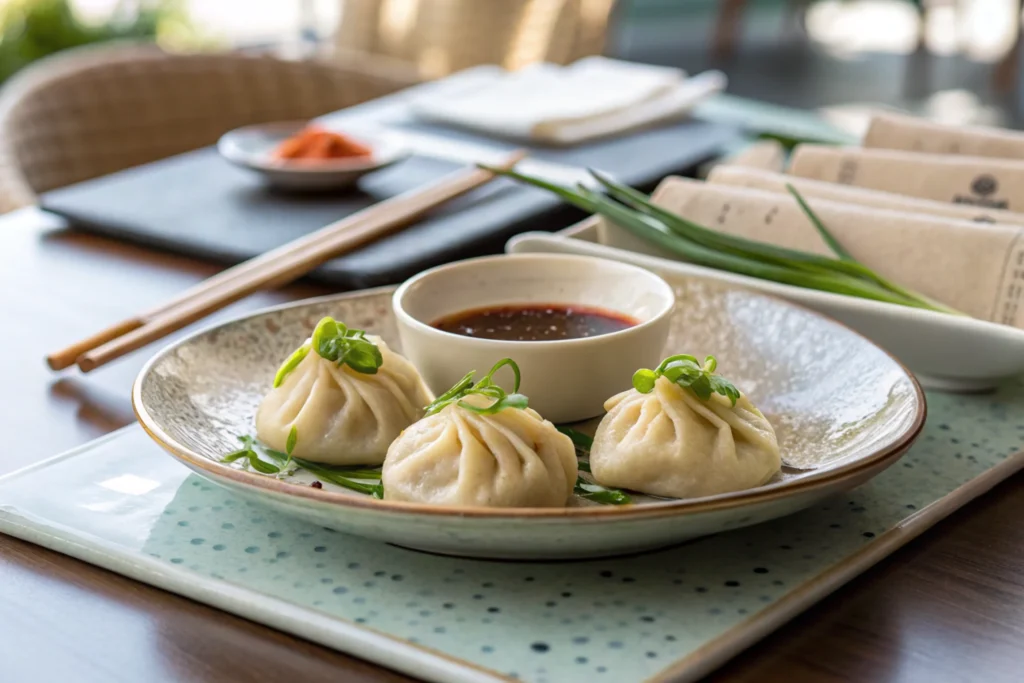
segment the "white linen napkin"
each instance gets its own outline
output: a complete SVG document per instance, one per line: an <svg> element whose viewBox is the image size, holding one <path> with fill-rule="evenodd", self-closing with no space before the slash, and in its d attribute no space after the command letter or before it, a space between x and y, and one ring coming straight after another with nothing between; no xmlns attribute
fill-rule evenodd
<svg viewBox="0 0 1024 683"><path fill-rule="evenodd" d="M708 96L724 89L727 78L720 72L712 71L690 78L681 70L614 60L602 57L588 57L566 67L549 64L536 64L514 72L501 72L484 83L472 78L465 88L438 88L410 102L413 112L421 118L508 138L560 145L570 145L596 138L609 136L685 115L693 106Z"/></svg>

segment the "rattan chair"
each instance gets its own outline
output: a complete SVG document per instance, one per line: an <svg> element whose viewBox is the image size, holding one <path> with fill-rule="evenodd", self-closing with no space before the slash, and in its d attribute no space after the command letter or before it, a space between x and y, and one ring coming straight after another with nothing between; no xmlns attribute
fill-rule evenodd
<svg viewBox="0 0 1024 683"><path fill-rule="evenodd" d="M211 144L223 133L238 126L268 121L305 119L372 99L418 82L415 72L367 59L329 62L288 61L268 56L237 53L197 54L169 54L152 45L122 44L73 49L45 59L20 72L0 89L0 212L35 203L37 193Z"/></svg>
<svg viewBox="0 0 1024 683"><path fill-rule="evenodd" d="M617 0L343 0L342 12L334 43L341 49L404 60L426 77L437 78L462 69L482 64L500 64L512 70L537 60L566 64L582 57L602 53Z"/></svg>

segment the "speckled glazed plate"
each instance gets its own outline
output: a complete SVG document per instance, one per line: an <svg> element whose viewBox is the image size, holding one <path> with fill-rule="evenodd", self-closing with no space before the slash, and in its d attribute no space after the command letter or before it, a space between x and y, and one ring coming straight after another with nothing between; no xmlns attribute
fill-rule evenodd
<svg viewBox="0 0 1024 683"><path fill-rule="evenodd" d="M909 373L877 346L837 323L776 298L693 278L674 281L678 301L666 353L716 354L720 369L753 399L775 426L785 461L813 471L781 474L765 486L741 492L687 500L638 499L630 506L575 505L562 509L453 508L378 500L324 483L324 489L310 488L311 478L301 474L282 480L219 463L220 456L237 448L237 435L253 433L253 416L282 359L301 343L321 316L327 315L382 336L394 348L400 348L391 307L391 288L303 301L253 314L199 332L159 352L142 370L133 388L133 402L142 427L169 452L199 475L277 510L343 532L437 553L505 559L548 559L611 556L666 546L709 534L762 522L801 510L830 494L862 484L897 460L918 436L925 418L924 394ZM596 420L579 428L594 428Z"/></svg>

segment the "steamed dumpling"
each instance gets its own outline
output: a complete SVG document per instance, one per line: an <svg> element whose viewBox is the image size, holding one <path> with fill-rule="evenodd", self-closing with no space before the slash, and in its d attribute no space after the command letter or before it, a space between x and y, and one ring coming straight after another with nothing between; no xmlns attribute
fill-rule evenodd
<svg viewBox="0 0 1024 683"><path fill-rule="evenodd" d="M422 416L424 407L433 400L415 367L405 358L392 350L379 338L367 335L356 338L373 346L379 351L379 365L374 372L367 372L377 360L371 360L362 373L352 367L363 367L357 361L351 365L322 357L310 339L297 351L309 347L304 356L263 399L256 414L257 439L272 448L284 451L289 434L294 426L297 437L293 453L294 457L335 465L382 464L389 445L403 430Z"/></svg>
<svg viewBox="0 0 1024 683"><path fill-rule="evenodd" d="M774 430L767 419L741 394L733 406L728 397L714 392L705 400L664 376L659 376L650 394L628 389L605 402L607 413L598 426L590 454L590 463L594 479L603 486L631 489L655 495L676 498L702 497L760 486L770 480L780 468L781 458Z"/></svg>
<svg viewBox="0 0 1024 683"><path fill-rule="evenodd" d="M572 441L532 409L510 407L488 415L478 414L453 402L435 414L422 419L404 432L389 448L382 472L384 499L457 506L506 507L564 507L571 497L577 476L577 459ZM479 395L470 395L461 400L474 406L483 407L493 404L493 399Z"/></svg>

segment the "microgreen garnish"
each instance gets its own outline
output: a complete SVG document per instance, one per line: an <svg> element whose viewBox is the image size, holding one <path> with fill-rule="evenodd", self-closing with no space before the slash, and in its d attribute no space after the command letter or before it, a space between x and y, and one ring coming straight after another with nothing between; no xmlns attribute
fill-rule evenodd
<svg viewBox="0 0 1024 683"><path fill-rule="evenodd" d="M243 448L228 454L222 458L222 462L230 463L244 459L248 467L258 472L265 474L278 474L282 472L282 467L270 463L260 458L259 454L256 449L256 441L250 436L240 436L239 441L243 443Z"/></svg>
<svg viewBox="0 0 1024 683"><path fill-rule="evenodd" d="M655 370L645 369L637 370L632 379L633 387L641 393L650 393L654 388L657 379L663 376L680 387L689 389L702 400L708 400L714 392L727 397L734 407L741 393L729 381L718 375L713 374L717 366L717 360L712 356L707 356L702 367L695 356L681 354L668 357Z"/></svg>
<svg viewBox="0 0 1024 683"><path fill-rule="evenodd" d="M297 444L298 438L297 426L293 425L286 440L286 451L287 459L285 463L286 467L292 463L294 450Z"/></svg>
<svg viewBox="0 0 1024 683"><path fill-rule="evenodd" d="M257 456L250 456L249 461L249 466L253 469L264 474L279 474L282 470L278 467L264 461Z"/></svg>
<svg viewBox="0 0 1024 683"><path fill-rule="evenodd" d="M556 426L557 430L570 438L578 451L589 452L593 444L593 438L586 434L570 427L560 426Z"/></svg>
<svg viewBox="0 0 1024 683"><path fill-rule="evenodd" d="M294 351L285 362L278 370L274 378L273 387L276 388L280 387L287 375L297 368L297 367L308 354L311 349L311 345L307 342Z"/></svg>
<svg viewBox="0 0 1024 683"><path fill-rule="evenodd" d="M340 366L346 365L356 372L364 374L375 374L383 362L382 354L375 344L366 338L364 330L348 328L345 324L325 316L317 325L310 340L298 348L285 362L276 373L273 387L279 387L290 372L298 366L311 350L315 350L319 356Z"/></svg>
<svg viewBox="0 0 1024 683"><path fill-rule="evenodd" d="M380 499L384 498L380 467L344 467L323 465L294 457L292 453L297 442L297 430L293 426L286 443L286 453L268 447L247 435L238 437L245 447L222 457L221 462L232 463L246 457L246 463L251 469L264 474L276 474L280 476L288 476L294 473L293 464L313 474L321 480Z"/></svg>
<svg viewBox="0 0 1024 683"><path fill-rule="evenodd" d="M381 479L382 467L354 466L332 466L315 463L295 457L293 453L298 439L297 429L293 426L286 441L286 453L268 447L248 435L238 437L244 448L222 456L221 462L232 463L245 458L247 466L260 473L289 476L295 472L295 465L322 480L379 499L384 498L384 488ZM582 498L601 504L621 505L632 503L630 496L621 490L604 487L578 476L574 486L574 493ZM593 440L590 436L568 427L561 427L557 429L571 438L577 451L579 470L590 474L589 453ZM493 368L488 377L506 364L511 364L516 375L516 387L518 387L518 368L510 361L502 361ZM448 402L458 401L460 397L469 393L450 396ZM491 408L480 409L470 406L471 410L483 411ZM505 397L510 398L518 395L512 394Z"/></svg>
<svg viewBox="0 0 1024 683"><path fill-rule="evenodd" d="M482 415L494 414L506 408L526 409L528 405L527 397L517 393L520 385L520 371L517 364L511 358L505 358L496 363L480 381L474 384L473 379L475 371L471 371L450 389L438 397L426 407L425 416L434 415L452 403L457 403L460 407ZM514 384L512 393L507 393L492 380L494 375L501 367L509 366L514 374ZM480 395L495 400L489 406L481 407L475 406L462 400L471 395Z"/></svg>
<svg viewBox="0 0 1024 683"><path fill-rule="evenodd" d="M778 131L774 131L764 130L757 133L755 137L759 140L772 140L777 142L788 152L792 152L797 145L803 144L826 145L835 145L840 144L838 141Z"/></svg>
<svg viewBox="0 0 1024 683"><path fill-rule="evenodd" d="M579 496L588 500L602 504L621 505L631 503L631 499L628 494L620 490L608 488L587 481L578 477L577 481L574 487L574 493Z"/></svg>
<svg viewBox="0 0 1024 683"><path fill-rule="evenodd" d="M578 476L574 488L574 494L597 503L617 505L628 504L632 502L630 496L621 490L604 487ZM578 469L583 472L591 474L589 455L593 442L593 438L586 434L570 427L557 426L557 429L571 439L576 449Z"/></svg>
<svg viewBox="0 0 1024 683"><path fill-rule="evenodd" d="M326 316L318 323L311 340L313 349L324 359L335 362L339 365L347 365L356 372L367 374L375 374L383 362L382 354L375 344L367 339L363 330L350 329L344 324Z"/></svg>
<svg viewBox="0 0 1024 683"><path fill-rule="evenodd" d="M292 455L298 439L297 427L293 425L290 431L286 441L286 452L288 456Z"/></svg>
<svg viewBox="0 0 1024 683"><path fill-rule="evenodd" d="M301 459L294 459L295 463L321 480L380 499L383 499L383 485L379 480L381 476L380 468L372 469L350 470L312 463ZM377 480L375 484L359 480Z"/></svg>

